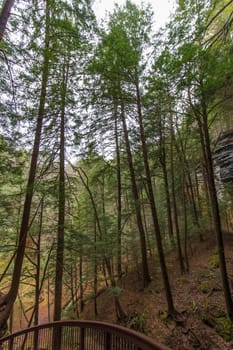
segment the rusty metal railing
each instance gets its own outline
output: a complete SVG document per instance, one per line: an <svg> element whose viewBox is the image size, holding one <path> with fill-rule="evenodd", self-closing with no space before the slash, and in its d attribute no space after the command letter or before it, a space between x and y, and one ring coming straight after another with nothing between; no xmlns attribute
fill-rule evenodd
<svg viewBox="0 0 233 350"><path fill-rule="evenodd" d="M108 323L93 321L78 321L60 321L52 323L43 324L20 331L0 339L0 350L169 350L168 348L157 343L145 335L124 327Z"/></svg>

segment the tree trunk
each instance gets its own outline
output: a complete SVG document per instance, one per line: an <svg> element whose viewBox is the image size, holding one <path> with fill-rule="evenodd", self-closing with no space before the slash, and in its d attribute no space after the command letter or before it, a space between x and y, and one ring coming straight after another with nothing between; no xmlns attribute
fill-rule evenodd
<svg viewBox="0 0 233 350"><path fill-rule="evenodd" d="M96 217L94 217L94 272L93 270L94 276L94 312L95 318L98 314L97 301L98 281L98 274L97 257L97 238L96 221Z"/></svg>
<svg viewBox="0 0 233 350"><path fill-rule="evenodd" d="M177 242L178 258L179 263L180 267L180 272L184 274L185 270L184 264L182 251L180 237L180 232L178 218L177 206L175 189L174 166L173 154L174 150L174 137L173 120L172 113L170 113L170 156L171 176L171 190L173 205L173 215L174 219Z"/></svg>
<svg viewBox="0 0 233 350"><path fill-rule="evenodd" d="M58 221L57 244L56 261L55 284L54 312L54 321L58 321L61 319L62 303L62 290L63 268L64 242L65 224L65 118L66 96L67 86L69 70L69 65L66 63L64 63L63 68L63 72L61 94L62 105L61 106L60 134L60 147L59 182L59 206Z"/></svg>
<svg viewBox="0 0 233 350"><path fill-rule="evenodd" d="M143 281L143 287L147 287L151 280L149 273L148 261L147 257L146 242L145 233L142 220L141 213L141 208L139 195L136 180L132 156L129 139L128 130L126 122L124 106L123 100L121 98L121 117L123 128L125 142L128 164L130 174L132 193L134 199L134 203L135 207L137 223L139 232L141 252L142 259Z"/></svg>
<svg viewBox="0 0 233 350"><path fill-rule="evenodd" d="M80 312L83 312L84 308L84 296L83 279L83 254L82 250L83 248L81 247L80 257L79 266L79 279L80 289L79 287L80 293Z"/></svg>
<svg viewBox="0 0 233 350"><path fill-rule="evenodd" d="M122 233L121 222L121 215L122 207L121 198L122 194L121 183L121 172L120 151L119 147L118 128L118 124L117 111L115 106L114 116L115 126L115 136L116 156L117 180L117 269L118 279L121 279L122 275L122 267L121 254L122 256L121 247L121 237Z"/></svg>
<svg viewBox="0 0 233 350"><path fill-rule="evenodd" d="M39 321L39 312L40 292L40 276L41 260L40 256L41 252L41 239L43 220L43 216L44 202L43 197L41 203L40 220L39 227L38 240L36 243L36 274L35 293L35 309L34 324L35 326L38 325Z"/></svg>
<svg viewBox="0 0 233 350"><path fill-rule="evenodd" d="M14 303L17 296L22 268L26 244L32 200L38 159L44 113L46 94L46 90L49 73L49 33L50 11L48 1L46 1L46 21L45 36L44 59L43 65L40 98L34 142L28 180L26 190L21 226L19 235L18 246L14 266L10 290L8 292L0 301L0 329L4 328L11 311Z"/></svg>
<svg viewBox="0 0 233 350"><path fill-rule="evenodd" d="M206 163L207 168L207 172L208 184L210 195L211 207L213 216L214 226L216 234L218 246L218 251L220 266L223 287L225 299L226 308L227 312L229 318L233 320L233 302L230 289L227 272L225 254L221 222L220 214L216 190L214 176L213 163L210 142L208 124L208 120L207 109L205 103L205 99L203 96L202 98L203 130L205 141L206 153L207 165Z"/></svg>
<svg viewBox="0 0 233 350"><path fill-rule="evenodd" d="M168 232L170 239L171 242L174 243L174 236L172 220L172 215L171 202L170 197L169 186L166 161L165 144L164 135L163 135L161 118L159 118L159 122L160 142L160 161L162 168L163 173L164 185L166 201L167 216L168 226Z"/></svg>
<svg viewBox="0 0 233 350"><path fill-rule="evenodd" d="M198 123L200 138L202 149L203 156L205 161L206 178L208 185L212 214L217 241L220 267L221 275L226 307L227 314L230 319L233 319L233 302L230 289L227 272L224 246L223 237L220 214L215 183L213 165L212 154L211 149L208 122L208 115L206 103L205 96L203 91L202 82L200 82L200 87L202 91L201 98L201 112L196 109L192 102L191 98L189 93L189 102Z"/></svg>
<svg viewBox="0 0 233 350"><path fill-rule="evenodd" d="M168 307L168 311L170 315L174 315L175 311L171 289L168 274L162 242L161 233L157 213L152 183L148 158L146 140L145 136L142 116L141 105L141 98L138 84L136 84L136 95L138 115L138 119L140 131L141 145L143 156L144 165L146 177L149 198L153 222L155 233L157 244L157 246L162 274L166 297Z"/></svg>
<svg viewBox="0 0 233 350"><path fill-rule="evenodd" d="M14 0L5 0L4 5L3 5L0 17L0 42L1 42L6 29L6 27L10 14L10 12L14 4Z"/></svg>

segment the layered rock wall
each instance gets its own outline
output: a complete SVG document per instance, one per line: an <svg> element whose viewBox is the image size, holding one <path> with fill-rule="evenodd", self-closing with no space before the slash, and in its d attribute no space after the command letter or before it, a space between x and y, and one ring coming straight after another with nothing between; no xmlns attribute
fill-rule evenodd
<svg viewBox="0 0 233 350"><path fill-rule="evenodd" d="M220 176L222 182L225 183L233 182L233 130L229 130L231 131L226 131L221 133L218 138L216 144L216 148L213 155L214 165L217 168L219 168Z"/></svg>

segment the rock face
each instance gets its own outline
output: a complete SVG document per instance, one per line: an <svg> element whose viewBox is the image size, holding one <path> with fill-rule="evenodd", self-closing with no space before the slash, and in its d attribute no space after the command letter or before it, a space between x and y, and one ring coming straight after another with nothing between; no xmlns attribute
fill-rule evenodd
<svg viewBox="0 0 233 350"><path fill-rule="evenodd" d="M233 182L233 130L229 130L231 131L222 132L219 136L216 143L216 148L213 155L214 165L218 167L220 171L220 177L222 182L225 183Z"/></svg>

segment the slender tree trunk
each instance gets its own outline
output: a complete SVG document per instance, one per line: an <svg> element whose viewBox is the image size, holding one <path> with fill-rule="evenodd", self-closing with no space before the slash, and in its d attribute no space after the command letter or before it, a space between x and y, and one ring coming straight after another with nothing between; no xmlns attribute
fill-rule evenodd
<svg viewBox="0 0 233 350"><path fill-rule="evenodd" d="M39 321L39 312L40 292L40 274L41 260L40 256L41 252L41 237L42 231L43 219L44 201L42 197L41 205L40 216L39 231L38 236L38 240L36 243L36 276L35 295L35 309L34 324L35 326L38 325Z"/></svg>
<svg viewBox="0 0 233 350"><path fill-rule="evenodd" d="M17 251L14 266L10 290L0 301L0 328L4 328L11 311L13 305L17 296L21 273L25 250L28 230L32 199L36 173L39 151L44 113L46 94L46 90L49 73L49 33L50 11L48 1L46 1L46 19L45 36L44 59L43 65L40 98L34 142L30 167L28 180L26 190L26 194L23 211Z"/></svg>
<svg viewBox="0 0 233 350"><path fill-rule="evenodd" d="M147 245L149 253L150 258L152 258L153 255L152 250L150 239L149 233L148 230L147 219L146 217L147 211L145 207L145 205L143 202L141 208L142 209L142 213L143 223L145 231ZM143 196L143 191L141 188L141 199ZM144 184L144 187L146 187L146 184Z"/></svg>
<svg viewBox="0 0 233 350"><path fill-rule="evenodd" d="M2 39L5 32L7 23L10 15L10 12L14 4L15 0L5 0L4 5L3 3L2 10L0 16L0 43Z"/></svg>
<svg viewBox="0 0 233 350"><path fill-rule="evenodd" d="M118 321L121 321L126 318L126 315L120 303L119 296L114 293L116 293L114 289L116 288L116 285L114 277L112 271L110 263L110 260L106 258L105 261L105 262L109 277L112 289L113 289L114 300L116 317Z"/></svg>
<svg viewBox="0 0 233 350"><path fill-rule="evenodd" d="M146 140L145 136L142 116L141 103L141 98L140 93L139 86L140 85L136 84L136 94L138 115L138 119L140 131L141 144L145 171L149 198L152 216L155 233L157 244L157 246L162 274L166 297L168 307L168 311L170 315L174 315L175 311L172 294L168 274L162 242L161 232L158 219L152 183L148 158Z"/></svg>
<svg viewBox="0 0 233 350"><path fill-rule="evenodd" d="M180 266L180 272L183 273L185 272L182 250L181 246L180 233L178 218L177 206L176 197L175 186L174 161L173 157L174 151L174 137L173 120L172 113L170 113L170 156L171 176L171 190L173 205L173 214L175 226L176 235L177 241L178 259Z"/></svg>
<svg viewBox="0 0 233 350"><path fill-rule="evenodd" d="M41 295L41 290L42 292L43 285L46 279L48 280L47 273L49 263L51 255L53 249L53 245L52 245L48 254L48 256L45 265L42 277L40 281L40 283L38 291L38 295ZM38 307L35 303L35 305L29 321L28 324L28 328L31 327L33 319L35 319L34 315L36 314ZM36 318L37 320L37 315ZM39 317L38 318L39 320ZM35 321L34 322L35 324Z"/></svg>
<svg viewBox="0 0 233 350"><path fill-rule="evenodd" d="M55 284L54 312L53 320L57 321L61 319L62 303L62 289L63 269L64 247L65 220L65 117L66 97L67 83L68 81L69 65L65 62L63 68L63 73L61 94L62 102L61 110L60 133L60 156L59 183L59 206L58 221L57 244L56 261Z"/></svg>
<svg viewBox="0 0 233 350"><path fill-rule="evenodd" d="M66 98L66 94L68 78L68 74L69 68L68 64L64 63L63 68L63 72L61 92L61 99L62 103L61 108L60 131L60 139L59 162L59 196L58 221L57 242L56 257L55 280L54 310L53 319L55 321L61 320L62 312L62 301L63 271L64 249L65 220L65 116ZM55 327L53 334L53 349L59 348L61 339L60 340L61 335Z"/></svg>
<svg viewBox="0 0 233 350"><path fill-rule="evenodd" d="M93 270L94 276L94 312L95 318L98 314L97 301L98 281L98 274L97 257L97 238L96 221L96 217L94 217L94 272Z"/></svg>
<svg viewBox="0 0 233 350"><path fill-rule="evenodd" d="M169 186L166 161L165 144L164 135L163 135L161 118L159 118L159 122L160 142L160 161L162 168L163 173L164 185L166 201L167 216L168 224L168 232L171 242L174 243L174 236L172 220L172 215L171 202L170 197Z"/></svg>
<svg viewBox="0 0 233 350"><path fill-rule="evenodd" d="M147 287L151 280L149 273L148 261L147 257L146 242L145 233L142 220L141 213L141 208L139 195L136 180L131 151L129 139L128 130L126 122L124 106L123 100L121 98L121 117L123 128L125 143L127 156L128 164L130 175L132 191L132 195L133 195L136 214L137 223L139 232L141 252L142 259L143 281L143 287Z"/></svg>
<svg viewBox="0 0 233 350"><path fill-rule="evenodd" d="M195 196L193 182L191 176L189 164L186 157L186 148L183 141L181 137L179 137L180 141L180 149L177 143L176 144L176 149L180 159L180 162L182 166L182 176L184 175L187 180L185 181L188 195L190 203L191 203L193 210L192 217L193 215L193 222L196 227L198 227L199 231L199 236L201 243L203 240L203 236L201 230L200 224L199 223L199 219L197 207L195 199ZM177 126L177 133L179 133L179 130ZM186 210L187 212L187 207Z"/></svg>
<svg viewBox="0 0 233 350"><path fill-rule="evenodd" d="M188 91L188 96L190 105L193 111L197 121L198 125L198 129L200 140L201 145L202 155L203 158L201 162L201 166L203 177L205 191L207 211L209 219L211 219L211 214L209 209L210 207L210 197L207 171L207 165L208 159L207 161L206 146L206 141L203 132L203 123L199 114L199 112L195 107L192 102L191 95L190 91Z"/></svg>
<svg viewBox="0 0 233 350"><path fill-rule="evenodd" d="M79 264L79 279L80 289L79 287L80 293L80 312L83 312L84 308L84 297L83 280L83 254L82 250L83 248L81 247L80 257Z"/></svg>
<svg viewBox="0 0 233 350"><path fill-rule="evenodd" d="M51 296L50 287L50 270L48 265L48 270L47 285L47 302L48 318L48 322L52 321L51 320L51 309L50 304L51 306L50 299L50 294Z"/></svg>
<svg viewBox="0 0 233 350"><path fill-rule="evenodd" d="M202 82L200 82L200 86L202 90L201 101L201 112L196 109L192 102L191 98L189 93L189 102L198 123L200 138L202 149L203 156L205 161L206 177L208 185L209 194L213 220L214 224L214 228L216 235L218 247L218 251L221 274L223 288L225 300L227 314L230 319L233 319L233 302L230 289L226 265L225 253L221 223L220 212L218 203L217 194L215 183L213 165L212 155L210 143L209 129L208 124L208 115L205 97L203 91Z"/></svg>
<svg viewBox="0 0 233 350"><path fill-rule="evenodd" d="M118 124L117 111L115 106L114 116L115 126L115 140L116 150L116 154L117 182L117 269L118 279L121 279L122 275L122 267L121 254L122 256L121 247L122 243L121 242L122 230L121 225L122 227L121 219L122 213L122 205L121 200L122 202L121 195L122 197L121 180L121 169L120 152L119 145L118 128Z"/></svg>
<svg viewBox="0 0 233 350"><path fill-rule="evenodd" d="M185 191L186 185L186 181L185 177L186 175L185 171L182 171L182 194L183 208L184 226L184 255L186 266L186 272L189 272L189 268L190 268L189 264L188 249L188 229L187 214L186 195ZM183 167L182 165L182 169L184 169Z"/></svg>
<svg viewBox="0 0 233 350"><path fill-rule="evenodd" d="M211 151L208 124L208 117L207 110L204 97L202 97L202 103L203 125L203 131L205 139L206 152L207 162L206 167L207 165L207 170L208 184L210 193L211 207L213 216L215 231L217 239L218 247L218 251L220 266L223 287L225 299L227 313L229 318L233 320L233 302L230 289L227 272L224 246L223 237L220 214L215 184L214 175L212 155Z"/></svg>

